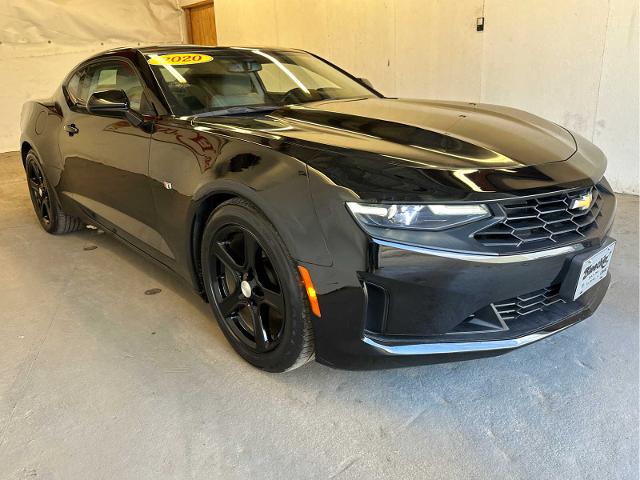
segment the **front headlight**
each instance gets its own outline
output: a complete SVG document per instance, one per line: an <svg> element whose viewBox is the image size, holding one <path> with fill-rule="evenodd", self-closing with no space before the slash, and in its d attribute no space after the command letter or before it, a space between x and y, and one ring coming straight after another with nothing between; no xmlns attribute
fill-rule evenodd
<svg viewBox="0 0 640 480"><path fill-rule="evenodd" d="M347 202L347 206L357 221L364 225L374 227L397 229L422 230L440 230L480 220L492 216L489 210L484 204L441 204L407 205L366 204L353 202Z"/></svg>

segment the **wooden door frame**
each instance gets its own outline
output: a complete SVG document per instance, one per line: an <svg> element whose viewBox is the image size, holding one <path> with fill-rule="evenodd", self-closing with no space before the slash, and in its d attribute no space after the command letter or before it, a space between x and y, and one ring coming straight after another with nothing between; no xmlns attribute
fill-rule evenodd
<svg viewBox="0 0 640 480"><path fill-rule="evenodd" d="M193 39L192 34L191 9L208 5L212 6L214 18L215 18L215 13L214 0L202 0L181 7L185 15L186 29L188 43L192 43ZM216 36L217 38L217 31Z"/></svg>

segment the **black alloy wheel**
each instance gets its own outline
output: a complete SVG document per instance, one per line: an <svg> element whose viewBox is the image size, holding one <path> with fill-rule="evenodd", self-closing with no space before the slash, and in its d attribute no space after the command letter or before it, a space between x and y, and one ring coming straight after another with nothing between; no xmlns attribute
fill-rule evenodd
<svg viewBox="0 0 640 480"><path fill-rule="evenodd" d="M52 200L41 168L37 161L34 157L29 157L27 160L26 170L31 199L36 213L42 225L45 230L50 230L53 216L52 211Z"/></svg>
<svg viewBox="0 0 640 480"><path fill-rule="evenodd" d="M251 203L242 199L231 199L216 208L206 224L202 239L201 264L204 288L213 311L224 334L234 348L243 358L256 367L273 372L281 372L297 368L312 359L314 355L314 341L309 304L298 270L278 232L268 219Z"/></svg>
<svg viewBox="0 0 640 480"><path fill-rule="evenodd" d="M209 260L212 273L215 299L225 322L236 338L256 353L260 353L272 350L278 345L282 337L285 315L285 298L276 272L271 261L256 238L251 232L239 225L229 225L219 230L214 237L212 255Z"/></svg>
<svg viewBox="0 0 640 480"><path fill-rule="evenodd" d="M83 223L79 218L68 215L63 211L45 175L44 171L40 162L34 151L30 150L27 154L25 160L25 168L30 196L35 212L41 225L45 231L51 234L60 234L69 233L83 228Z"/></svg>

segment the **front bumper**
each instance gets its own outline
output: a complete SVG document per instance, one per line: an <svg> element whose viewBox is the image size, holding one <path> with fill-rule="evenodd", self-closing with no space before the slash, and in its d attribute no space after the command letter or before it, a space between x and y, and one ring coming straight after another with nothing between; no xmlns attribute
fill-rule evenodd
<svg viewBox="0 0 640 480"><path fill-rule="evenodd" d="M498 327L479 330L461 328L470 318L481 317L494 305L511 298L524 298L526 307L528 293L562 285L574 259L587 257L613 240L606 236L602 241L582 243L536 253L505 256L472 255L430 250L370 240L367 248L373 267L357 273L357 281L348 284L346 274L333 267L330 274L321 267L309 266L314 278L336 278L332 285L324 284L319 298L323 317L315 320L316 356L320 362L339 368L366 369L448 362L499 355L554 334L590 316L600 304L608 288L610 277L605 278L575 301L564 297L550 305L508 322L496 322Z"/></svg>
<svg viewBox="0 0 640 480"><path fill-rule="evenodd" d="M590 316L602 300L610 282L610 278L608 275L598 286L599 294L591 298L590 302L578 311L568 312L567 316L558 321L553 317L548 317L542 328L519 337L490 340L463 341L459 339L451 341L414 343L408 342L387 342L367 336L363 337L364 342L378 350L382 355L411 356L429 356L486 353L494 352L500 354L531 344L561 331Z"/></svg>

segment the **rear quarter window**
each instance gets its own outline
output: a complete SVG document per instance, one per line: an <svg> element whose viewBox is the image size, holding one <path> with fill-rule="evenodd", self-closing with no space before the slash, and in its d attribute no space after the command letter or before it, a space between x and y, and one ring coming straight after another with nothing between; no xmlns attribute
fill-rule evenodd
<svg viewBox="0 0 640 480"><path fill-rule="evenodd" d="M84 105L87 101L91 78L88 74L87 68L83 68L74 73L73 75L67 83L66 88L69 97L73 105L77 105L79 104Z"/></svg>

